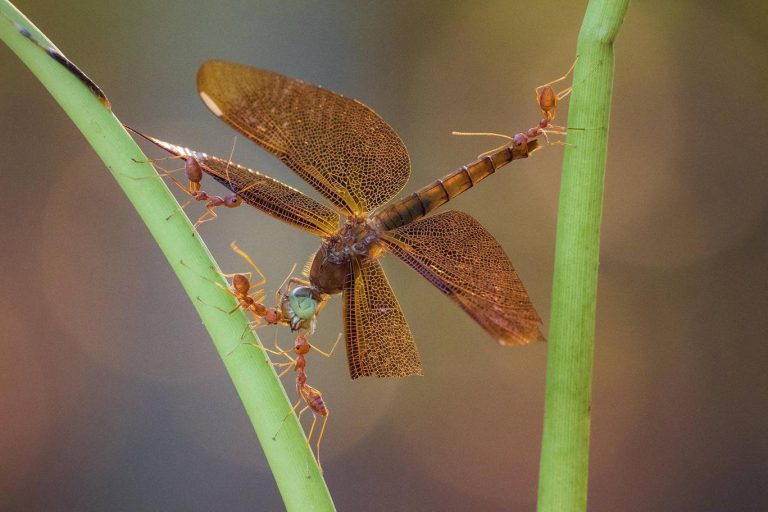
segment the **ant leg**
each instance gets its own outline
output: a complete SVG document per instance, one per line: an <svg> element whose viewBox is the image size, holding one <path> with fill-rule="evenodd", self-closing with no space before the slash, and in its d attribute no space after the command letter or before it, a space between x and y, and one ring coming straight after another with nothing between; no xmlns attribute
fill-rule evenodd
<svg viewBox="0 0 768 512"><path fill-rule="evenodd" d="M231 291L231 290L220 283L211 280L201 276L201 278L202 278L212 283L221 289L225 291L231 295L236 298L237 294Z"/></svg>
<svg viewBox="0 0 768 512"><path fill-rule="evenodd" d="M316 457L317 461L321 474L323 473L323 469L320 460L320 446L324 433L325 428L328 420L329 414L328 410L326 412L316 445Z"/></svg>
<svg viewBox="0 0 768 512"><path fill-rule="evenodd" d="M241 334L240 339L242 342L246 334L250 329L251 331L255 329L255 326L250 323L252 322L249 322L246 326ZM233 310L230 314L234 312Z"/></svg>
<svg viewBox="0 0 768 512"><path fill-rule="evenodd" d="M165 219L166 221L172 218L178 211L183 210L188 206L195 197L192 191L186 187L169 173L165 174L171 179L174 184L182 190L185 194L191 198L182 205L180 205L180 209L174 212Z"/></svg>
<svg viewBox="0 0 768 512"><path fill-rule="evenodd" d="M284 286L285 286L292 277L293 272L295 271L296 265L297 264L294 264L291 270L279 287L275 294L275 304L278 304L280 296L282 296L284 292L282 291Z"/></svg>
<svg viewBox="0 0 768 512"><path fill-rule="evenodd" d="M214 210L215 207L208 206L205 213L199 217L197 221L193 227L195 229L202 224L212 221L218 218L218 214Z"/></svg>
<svg viewBox="0 0 768 512"><path fill-rule="evenodd" d="M266 282L266 278L262 272L259 268L253 261L248 254L237 246L236 241L232 241L230 245L231 249L247 261L251 266L259 275L261 277L261 281L250 286L255 287L263 286Z"/></svg>
<svg viewBox="0 0 768 512"><path fill-rule="evenodd" d="M309 409L309 407L307 404L305 407L301 409L297 415L297 419L300 423L301 417L305 411Z"/></svg>
<svg viewBox="0 0 768 512"><path fill-rule="evenodd" d="M278 331L279 330L275 329L275 336L274 334L273 344L276 349L285 353L288 354L289 352L284 350L279 344L278 341ZM291 360L293 360L292 357Z"/></svg>
<svg viewBox="0 0 768 512"><path fill-rule="evenodd" d="M451 135L468 136L487 136L498 137L506 139L511 142L515 142L513 138L506 135L490 132L459 132L453 131ZM482 158L485 156L507 147L510 144L506 143L487 151L482 153L477 157Z"/></svg>
<svg viewBox="0 0 768 512"><path fill-rule="evenodd" d="M277 432L273 435L272 440L275 441L277 436L285 422L290 415L295 412L295 411L301 403L301 399L299 399L296 403L286 415L283 419L279 428Z"/></svg>
<svg viewBox="0 0 768 512"><path fill-rule="evenodd" d="M335 342L331 349L327 352L325 352L320 349L316 346L312 344L309 345L313 348L322 355L326 357L330 358L339 342L341 338L341 333L339 333Z"/></svg>
<svg viewBox="0 0 768 512"><path fill-rule="evenodd" d="M277 351L270 348L264 347L263 345L251 344L256 348L275 355L283 355L287 356L290 361L286 363L276 363L272 366L276 366L280 367L288 365L294 364L294 359L289 356L289 352L282 350Z"/></svg>
<svg viewBox="0 0 768 512"><path fill-rule="evenodd" d="M540 90L546 87L550 86L566 79L570 75L574 68L578 60L578 56L572 64L568 71L561 77L547 83L543 84L535 88L536 93L537 101L540 93Z"/></svg>
<svg viewBox="0 0 768 512"><path fill-rule="evenodd" d="M458 136L487 136L504 138L509 140L513 140L512 137L502 134L491 132L464 132L452 131L451 134Z"/></svg>
<svg viewBox="0 0 768 512"><path fill-rule="evenodd" d="M237 306L236 306L227 313L230 314L234 314L237 310L242 308L244 306L240 303L239 302Z"/></svg>
<svg viewBox="0 0 768 512"><path fill-rule="evenodd" d="M242 275L247 277L249 281L252 280L252 273L250 272L244 272L228 273L218 272L219 275L226 278L230 278L235 276L238 275Z"/></svg>
<svg viewBox="0 0 768 512"><path fill-rule="evenodd" d="M185 194L191 197L195 197L194 196L191 190L186 187L180 182L175 178L173 176L169 176L169 177L175 185L179 187Z"/></svg>
<svg viewBox="0 0 768 512"><path fill-rule="evenodd" d="M545 139L547 144L552 145L563 145L561 146L570 145L560 140L550 141L548 135L551 134L566 135L566 132L559 131L553 130L542 130L542 134Z"/></svg>
<svg viewBox="0 0 768 512"><path fill-rule="evenodd" d="M169 160L176 159L183 159L187 158L186 156L178 155L172 155L174 156L163 157L154 159L142 160L137 160L133 158L131 159L136 163L148 163L153 164L156 162Z"/></svg>
<svg viewBox="0 0 768 512"><path fill-rule="evenodd" d="M214 308L224 313L230 314L231 313L215 305L209 304L202 299L202 298L198 296L197 299L199 302L209 307L210 307Z"/></svg>
<svg viewBox="0 0 768 512"><path fill-rule="evenodd" d="M159 170L156 175L150 176L136 177L121 173L121 175L126 176L132 180L141 181L149 179L161 179L165 177L171 177L172 174L179 172L185 169L184 167L179 168L171 170L167 170L155 164L155 168ZM152 161L138 161L134 159L134 162L139 163L148 163Z"/></svg>
<svg viewBox="0 0 768 512"><path fill-rule="evenodd" d="M243 342L243 338L248 331L253 329L253 326L249 323L243 332L240 337L240 343L234 348L226 354L228 356L236 350L242 345L246 345L277 355L284 355L293 361L293 359L289 356L287 352L283 351L279 353L254 342ZM279 364L279 366L283 366L283 364ZM274 363L270 363L274 365Z"/></svg>
<svg viewBox="0 0 768 512"><path fill-rule="evenodd" d="M317 420L317 415L316 415L313 410L313 420L311 424L310 429L308 433L306 441L306 445L309 446Z"/></svg>
<svg viewBox="0 0 768 512"><path fill-rule="evenodd" d="M283 370L279 375L278 373L278 378L281 378L293 367L289 366ZM288 364L286 363L285 363L286 365Z"/></svg>
<svg viewBox="0 0 768 512"><path fill-rule="evenodd" d="M237 298L237 294L232 291L228 288L220 283L212 280L204 276L198 274L198 277L211 283L218 287L232 296L232 297ZM194 271L192 268L181 260L180 259L180 264L190 270Z"/></svg>

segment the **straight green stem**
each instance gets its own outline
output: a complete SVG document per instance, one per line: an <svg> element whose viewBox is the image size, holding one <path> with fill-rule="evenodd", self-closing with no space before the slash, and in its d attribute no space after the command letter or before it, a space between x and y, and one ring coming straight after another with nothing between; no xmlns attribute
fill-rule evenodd
<svg viewBox="0 0 768 512"><path fill-rule="evenodd" d="M538 504L538 512L581 512L586 511L591 410L591 396L600 234L608 134L614 65L613 44L628 6L629 0L589 0L577 44L577 57L568 117L568 131L560 193L548 352L543 435L541 453Z"/></svg>
<svg viewBox="0 0 768 512"><path fill-rule="evenodd" d="M240 397L267 458L287 510L292 511L331 511L336 509L301 428L294 415L283 421L291 406L284 390L263 350L256 347L260 343L248 326L246 315L241 310L234 314L226 314L237 305L232 296L215 284L227 286L214 260L165 184L111 111L105 108L85 85L64 67L19 33L13 21L29 30L33 37L44 45L53 47L52 43L7 0L0 0L0 37L37 77L80 130L113 175L155 239L191 299L210 335ZM254 505L255 510L264 510L263 506Z"/></svg>

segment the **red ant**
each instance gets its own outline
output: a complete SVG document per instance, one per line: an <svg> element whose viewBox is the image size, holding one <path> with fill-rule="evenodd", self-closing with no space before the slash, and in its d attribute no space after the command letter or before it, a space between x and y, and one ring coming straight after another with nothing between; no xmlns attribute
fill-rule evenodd
<svg viewBox="0 0 768 512"><path fill-rule="evenodd" d="M231 249L246 260L260 277L260 281L256 283L251 283L251 273L242 274L238 273L234 274L222 274L226 277L232 277L232 284L234 292L216 282L216 284L226 291L238 301L238 305L228 313L232 313L238 309L249 311L253 314L255 323L258 324L262 318L270 325L274 325L282 322L282 314L277 308L273 307L268 308L262 304L265 299L263 286L266 284L266 279L259 268L245 252L236 245L234 241L230 245ZM249 293L252 289L256 289L253 293Z"/></svg>
<svg viewBox="0 0 768 512"><path fill-rule="evenodd" d="M169 171L164 169L160 176L168 176L190 199L180 206L182 210L193 201L204 201L206 210L194 224L195 229L202 224L218 218L215 208L222 206L233 208L240 206L243 202L242 197L237 193L232 193L223 197L210 194L202 190L200 185L203 177L203 165L195 154L185 150L187 154L179 154L168 157L148 160L152 164L163 160L180 159L184 160L184 170L188 180L188 187L184 186L181 182L171 175L181 169ZM157 145L157 141L126 125L122 125L129 130ZM234 153L236 142L236 138L229 156L229 164Z"/></svg>
<svg viewBox="0 0 768 512"><path fill-rule="evenodd" d="M532 140L542 136L549 142L548 134L566 134L565 127L552 124L556 116L558 102L568 96L573 91L571 86L555 94L552 85L564 80L568 77L575 67L576 60L566 74L559 78L535 88L536 101L542 113L543 117L536 126L517 134L512 137L495 133L451 132L455 135L483 135L501 137L506 139L518 146L522 146ZM483 153L481 156L497 151L506 145L503 145ZM558 141L551 144L565 144Z"/></svg>
<svg viewBox="0 0 768 512"><path fill-rule="evenodd" d="M222 198L221 196L211 195L200 189L200 185L203 175L202 164L193 156L183 157L185 161L185 172L189 181L189 188L186 187L172 176L168 175L175 184L188 195L192 198L180 206L183 210L192 200L199 201L205 201L206 212L200 216L194 226L196 228L201 224L211 221L218 217L214 209L221 206L225 206L228 208L234 208L240 206L243 202L241 197L235 193L229 194Z"/></svg>
<svg viewBox="0 0 768 512"><path fill-rule="evenodd" d="M313 348L325 357L331 356L339 342L341 336L340 334L330 351L325 352L309 343L306 334L301 334L295 338L293 352L297 355L293 359L288 352L277 347L279 351L272 350L265 347L259 347L268 352L286 357L291 361L284 363L271 363L277 367L287 367L277 377L281 377L292 368L296 371L296 388L299 399L284 418L283 423L293 413L303 401L306 405L300 410L297 416L299 422L303 413L308 409L312 410L313 420L307 438L308 446L311 441L316 424L318 415L324 418L316 444L316 459L322 474L323 470L320 460L320 446L328 419L329 411L324 401L320 391L306 383L307 378L305 370L306 364L305 356ZM279 429L273 437L273 441L279 433Z"/></svg>

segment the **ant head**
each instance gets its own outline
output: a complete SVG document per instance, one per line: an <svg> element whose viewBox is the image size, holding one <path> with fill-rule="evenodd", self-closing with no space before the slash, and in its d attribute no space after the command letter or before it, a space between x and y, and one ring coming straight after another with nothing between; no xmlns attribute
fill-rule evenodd
<svg viewBox="0 0 768 512"><path fill-rule="evenodd" d="M231 194L227 196L226 196L224 200L224 203L226 207L231 208L237 207L241 205L242 203L242 199L236 194Z"/></svg>
<svg viewBox="0 0 768 512"><path fill-rule="evenodd" d="M238 293L244 294L248 292L250 288L250 283L248 278L241 274L236 274L233 278L233 286Z"/></svg>
<svg viewBox="0 0 768 512"><path fill-rule="evenodd" d="M271 308L267 308L264 314L264 318L269 325L279 323L282 317L280 312L274 307L269 307Z"/></svg>
<svg viewBox="0 0 768 512"><path fill-rule="evenodd" d="M198 160L193 156L191 156L185 159L185 172L190 182L195 183L199 183L202 179L203 173L202 168Z"/></svg>
<svg viewBox="0 0 768 512"><path fill-rule="evenodd" d="M299 355L305 355L310 351L311 347L305 335L301 335L296 337L294 345L294 351Z"/></svg>

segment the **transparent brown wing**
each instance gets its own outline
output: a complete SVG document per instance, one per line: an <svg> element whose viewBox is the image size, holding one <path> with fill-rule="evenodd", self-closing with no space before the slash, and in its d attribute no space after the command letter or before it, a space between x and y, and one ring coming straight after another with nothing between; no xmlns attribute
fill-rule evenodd
<svg viewBox="0 0 768 512"><path fill-rule="evenodd" d="M395 296L379 263L372 259L356 260L347 276L343 292L344 312L344 324L349 368L352 380L362 376L397 377L421 374L421 362L410 330Z"/></svg>
<svg viewBox="0 0 768 512"><path fill-rule="evenodd" d="M275 155L334 204L344 214L361 214L380 206L399 192L408 180L410 169L409 156L403 143L394 130L370 108L357 101L316 86L269 71L222 61L210 61L203 64L197 75L197 86L203 100L212 112L253 141Z"/></svg>
<svg viewBox="0 0 768 512"><path fill-rule="evenodd" d="M523 285L508 258L499 244L476 220L463 212L450 211L425 218L386 233L383 239L387 249L418 272L445 294L451 298L501 344L524 344L535 340L544 339L540 331L541 319L535 310Z"/></svg>
<svg viewBox="0 0 768 512"><path fill-rule="evenodd" d="M168 143L131 130L172 154L181 157L190 156L196 158L204 171L233 192L237 193L245 202L275 218L319 236L327 236L338 230L339 218L337 213L293 188L258 172L219 158Z"/></svg>

